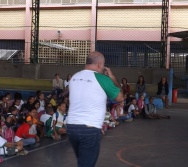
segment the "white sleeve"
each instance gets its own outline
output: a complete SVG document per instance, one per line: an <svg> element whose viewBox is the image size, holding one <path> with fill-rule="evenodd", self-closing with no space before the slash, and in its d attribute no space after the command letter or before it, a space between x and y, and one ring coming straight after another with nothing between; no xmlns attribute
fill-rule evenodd
<svg viewBox="0 0 188 167"><path fill-rule="evenodd" d="M52 117L52 120L55 121L56 121L56 113L54 113Z"/></svg>
<svg viewBox="0 0 188 167"><path fill-rule="evenodd" d="M135 111L135 108L133 104L131 104L128 109L128 113L131 113L134 109Z"/></svg>

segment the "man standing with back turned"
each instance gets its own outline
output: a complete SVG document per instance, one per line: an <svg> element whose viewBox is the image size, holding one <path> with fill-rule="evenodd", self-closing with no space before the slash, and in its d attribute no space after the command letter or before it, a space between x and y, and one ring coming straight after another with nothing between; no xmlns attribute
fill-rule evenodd
<svg viewBox="0 0 188 167"><path fill-rule="evenodd" d="M121 93L119 84L109 68L104 67L105 60L103 55L99 52L93 52L88 55L86 60L86 64L85 69L75 74L71 79L69 85L69 95L70 103L68 115L67 120L67 132L69 140L73 148L77 158L77 167L94 167L98 158L99 153L100 149L101 131L102 125L105 117L107 96L108 97L115 100L118 102L123 102L123 94ZM102 73L106 70L108 74L108 77Z"/></svg>

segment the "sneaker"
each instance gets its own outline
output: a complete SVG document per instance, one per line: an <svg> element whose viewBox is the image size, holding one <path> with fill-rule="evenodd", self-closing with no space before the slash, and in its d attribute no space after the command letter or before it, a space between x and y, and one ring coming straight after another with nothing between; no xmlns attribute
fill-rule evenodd
<svg viewBox="0 0 188 167"><path fill-rule="evenodd" d="M125 120L125 122L129 122L129 123L133 121L133 118L128 118L130 119Z"/></svg>
<svg viewBox="0 0 188 167"><path fill-rule="evenodd" d="M28 153L28 151L27 150L23 150L19 152L18 151L17 155L27 155Z"/></svg>

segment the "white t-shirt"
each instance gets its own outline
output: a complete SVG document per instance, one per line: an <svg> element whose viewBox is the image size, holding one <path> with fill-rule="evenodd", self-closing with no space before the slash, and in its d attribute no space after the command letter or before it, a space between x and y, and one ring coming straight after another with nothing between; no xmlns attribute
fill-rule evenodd
<svg viewBox="0 0 188 167"><path fill-rule="evenodd" d="M67 120L67 124L72 124L85 125L95 127L101 129L105 117L107 96L111 99L115 99L119 93L120 89L114 85L113 81L107 76L104 75L90 70L83 70L79 72L72 76L71 80L69 82L69 98L70 102Z"/></svg>
<svg viewBox="0 0 188 167"><path fill-rule="evenodd" d="M0 147L2 147L6 144L7 140L6 140L0 136ZM4 155L4 149L2 148L0 148L0 155ZM6 151L6 146L5 149ZM6 153L6 152L5 151L5 153Z"/></svg>
<svg viewBox="0 0 188 167"><path fill-rule="evenodd" d="M69 80L67 83L67 80L64 80L64 85L65 89L69 84Z"/></svg>
<svg viewBox="0 0 188 167"><path fill-rule="evenodd" d="M46 121L51 117L53 117L51 115L47 114L42 114L40 118L40 121L44 123L45 126Z"/></svg>
<svg viewBox="0 0 188 167"><path fill-rule="evenodd" d="M128 113L134 112L132 111L136 109L137 111L138 109L137 105L136 107L132 104L131 104L128 109Z"/></svg>
<svg viewBox="0 0 188 167"><path fill-rule="evenodd" d="M119 117L117 113L116 107L114 113L115 119L117 119ZM121 111L120 110L120 115L123 115L124 111L122 107L119 106L119 107Z"/></svg>
<svg viewBox="0 0 188 167"><path fill-rule="evenodd" d="M17 106L15 104L15 106L19 111L24 103L23 99L22 101L21 99L20 104L21 105Z"/></svg>
<svg viewBox="0 0 188 167"><path fill-rule="evenodd" d="M57 118L56 126L58 127L62 127L64 124L64 115L58 111L57 110L58 114L58 116L56 119L56 113L54 113L52 117L52 121L51 125L53 128L53 121L56 121Z"/></svg>
<svg viewBox="0 0 188 167"><path fill-rule="evenodd" d="M45 101L44 100L40 101L39 99L40 105L40 106L37 111L39 114L40 111L44 111L45 109Z"/></svg>

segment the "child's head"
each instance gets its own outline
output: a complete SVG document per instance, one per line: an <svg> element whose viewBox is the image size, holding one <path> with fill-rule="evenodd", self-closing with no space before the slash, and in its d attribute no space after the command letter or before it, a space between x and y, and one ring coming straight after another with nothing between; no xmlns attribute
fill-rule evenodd
<svg viewBox="0 0 188 167"><path fill-rule="evenodd" d="M37 98L38 97L42 91L41 90L37 90L36 93Z"/></svg>
<svg viewBox="0 0 188 167"><path fill-rule="evenodd" d="M69 98L68 97L64 97L63 100L64 103L67 104L69 103Z"/></svg>
<svg viewBox="0 0 188 167"><path fill-rule="evenodd" d="M17 115L17 111L18 111L16 107L15 106L11 106L9 109L9 112L13 115Z"/></svg>
<svg viewBox="0 0 188 167"><path fill-rule="evenodd" d="M7 102L7 100L6 96L2 96L2 102L5 103Z"/></svg>
<svg viewBox="0 0 188 167"><path fill-rule="evenodd" d="M66 104L64 102L60 102L58 105L58 109L61 113L65 113L66 111Z"/></svg>
<svg viewBox="0 0 188 167"><path fill-rule="evenodd" d="M35 100L32 106L37 109L39 109L40 105L40 104L39 100Z"/></svg>
<svg viewBox="0 0 188 167"><path fill-rule="evenodd" d="M46 103L46 104L45 108L52 107L52 104L50 103Z"/></svg>
<svg viewBox="0 0 188 167"><path fill-rule="evenodd" d="M35 100L34 96L30 96L28 99L28 103L31 104L33 104Z"/></svg>
<svg viewBox="0 0 188 167"><path fill-rule="evenodd" d="M51 96L52 99L56 100L57 98L56 94L54 92Z"/></svg>
<svg viewBox="0 0 188 167"><path fill-rule="evenodd" d="M127 94L124 94L124 99L127 99Z"/></svg>
<svg viewBox="0 0 188 167"><path fill-rule="evenodd" d="M30 108L29 111L29 115L33 117L37 117L37 109L33 107L34 108Z"/></svg>
<svg viewBox="0 0 188 167"><path fill-rule="evenodd" d="M54 113L54 111L52 107L47 107L46 109L46 113L50 115L53 115Z"/></svg>
<svg viewBox="0 0 188 167"><path fill-rule="evenodd" d="M139 99L140 98L142 100L144 100L144 95L140 95Z"/></svg>
<svg viewBox="0 0 188 167"><path fill-rule="evenodd" d="M17 92L14 94L14 99L22 99L22 97L21 93Z"/></svg>
<svg viewBox="0 0 188 167"><path fill-rule="evenodd" d="M126 78L122 78L122 84L125 85L127 84L127 79Z"/></svg>
<svg viewBox="0 0 188 167"><path fill-rule="evenodd" d="M26 123L28 123L31 127L33 123L33 117L31 116L27 116L26 119Z"/></svg>
<svg viewBox="0 0 188 167"><path fill-rule="evenodd" d="M67 77L67 81L69 81L71 79L72 75L70 74L68 74Z"/></svg>
<svg viewBox="0 0 188 167"><path fill-rule="evenodd" d="M149 103L152 104L153 104L153 97L149 97Z"/></svg>
<svg viewBox="0 0 188 167"><path fill-rule="evenodd" d="M38 96L39 101L40 100L44 100L44 95L41 91Z"/></svg>
<svg viewBox="0 0 188 167"><path fill-rule="evenodd" d="M5 95L8 101L9 100L11 99L11 95L10 92L7 92Z"/></svg>
<svg viewBox="0 0 188 167"><path fill-rule="evenodd" d="M133 98L131 102L133 105L136 105L137 102L135 98Z"/></svg>
<svg viewBox="0 0 188 167"><path fill-rule="evenodd" d="M21 100L19 99L15 99L14 102L15 107L16 106L20 106Z"/></svg>

